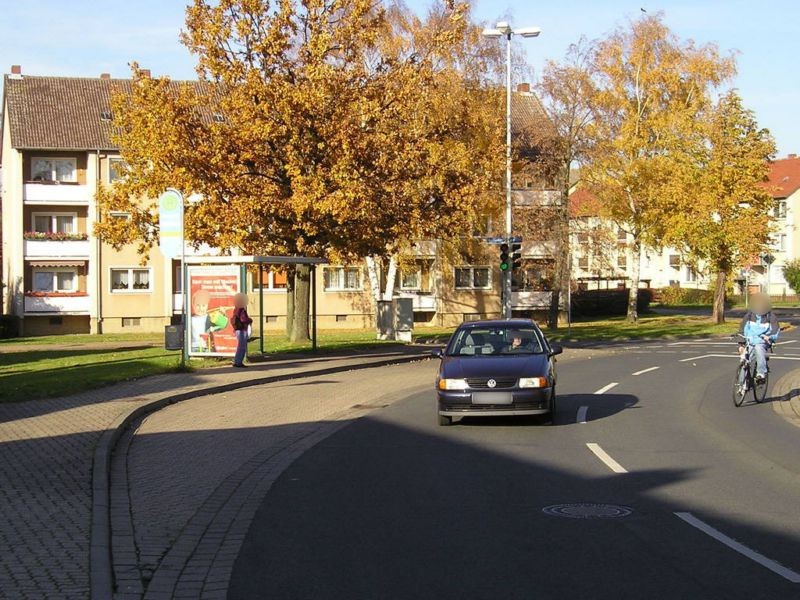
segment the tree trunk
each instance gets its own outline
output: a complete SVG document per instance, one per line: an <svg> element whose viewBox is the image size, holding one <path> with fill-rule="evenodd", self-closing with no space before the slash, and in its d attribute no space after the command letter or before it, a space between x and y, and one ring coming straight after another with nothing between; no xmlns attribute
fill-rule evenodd
<svg viewBox="0 0 800 600"><path fill-rule="evenodd" d="M640 279L641 261L641 240L635 239L633 243L633 254L631 282L631 287L629 291L627 318L628 322L638 322L638 295Z"/></svg>
<svg viewBox="0 0 800 600"><path fill-rule="evenodd" d="M717 324L725 323L725 317L724 313L726 292L727 274L723 269L717 272L714 296L712 320Z"/></svg>
<svg viewBox="0 0 800 600"><path fill-rule="evenodd" d="M293 322L289 337L290 342L303 342L310 341L309 328L310 296L310 267L307 265L297 265L294 274L294 301Z"/></svg>
<svg viewBox="0 0 800 600"><path fill-rule="evenodd" d="M547 325L550 330L558 330L561 298L562 293L570 283L570 271L568 267L570 252L570 247L568 213L568 208L565 204L558 213L558 218L555 229L556 233L556 252L550 305L548 313ZM568 191L563 191L561 195L568 199Z"/></svg>

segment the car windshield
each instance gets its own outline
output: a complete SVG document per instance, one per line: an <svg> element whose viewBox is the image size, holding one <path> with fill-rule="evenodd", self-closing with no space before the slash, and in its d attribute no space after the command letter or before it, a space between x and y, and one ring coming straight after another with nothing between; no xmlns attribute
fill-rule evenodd
<svg viewBox="0 0 800 600"><path fill-rule="evenodd" d="M464 328L457 331L447 350L447 354L451 356L497 356L538 354L544 352L540 336L533 327L511 327L497 326L482 328L478 327Z"/></svg>

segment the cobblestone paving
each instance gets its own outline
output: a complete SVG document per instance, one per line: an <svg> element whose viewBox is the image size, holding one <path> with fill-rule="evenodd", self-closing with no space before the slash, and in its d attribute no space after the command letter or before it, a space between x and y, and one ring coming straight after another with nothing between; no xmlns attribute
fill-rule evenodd
<svg viewBox="0 0 800 600"><path fill-rule="evenodd" d="M378 371L357 371L293 382L278 383L189 400L153 414L142 423L128 445L119 444L118 451L128 451L124 465L116 455L111 485L117 495L119 486L127 484L135 543L133 551L139 558L140 575L149 582L144 598L224 598L233 564L256 509L274 481L296 457L354 417L403 397L415 389L429 389L437 366L432 362L386 367ZM120 599L141 598L141 587L129 577L130 548L126 546L128 526L121 520L112 520L112 528L123 533L114 549Z"/></svg>
<svg viewBox="0 0 800 600"><path fill-rule="evenodd" d="M193 373L164 375L117 385L60 399L0 404L0 555L0 598L12 600L47 598L89 598L89 557L91 510L91 472L94 449L104 430L119 417L145 402L207 387L247 381L251 379L360 363L365 358L353 357L326 357L265 363L246 370L224 368ZM385 359L386 355L376 355L366 361Z"/></svg>

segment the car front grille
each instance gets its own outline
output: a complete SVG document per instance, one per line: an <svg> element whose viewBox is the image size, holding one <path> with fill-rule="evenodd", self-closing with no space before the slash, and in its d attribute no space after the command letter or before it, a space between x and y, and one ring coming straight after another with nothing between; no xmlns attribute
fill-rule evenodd
<svg viewBox="0 0 800 600"><path fill-rule="evenodd" d="M466 380L470 389L507 389L515 387L517 384L517 378L467 378ZM488 383L490 379L494 380L496 384L494 387L490 387Z"/></svg>

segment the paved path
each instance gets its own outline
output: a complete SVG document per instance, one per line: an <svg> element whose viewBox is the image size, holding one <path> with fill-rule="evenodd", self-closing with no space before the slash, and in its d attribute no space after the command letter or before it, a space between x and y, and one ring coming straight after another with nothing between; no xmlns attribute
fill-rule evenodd
<svg viewBox="0 0 800 600"><path fill-rule="evenodd" d="M404 367L387 368L377 377L354 373L333 373L312 379L253 386L258 379L329 369L335 371L402 357L398 353L378 350L366 356L329 356L275 361L245 370L224 369L154 377L60 399L0 405L0 589L0 598L89 598L89 565L92 512L92 459L99 440L108 427L133 410L155 400L226 385L240 388L176 404L147 418L120 440L113 464L112 513L114 537L114 560L120 599L148 597L224 597L233 562L257 506L276 478L294 459L347 422L393 400L393 387L414 386ZM601 358L603 350L568 350L564 358ZM693 350L653 343L647 352L669 354ZM614 352L640 353L643 345L615 347Z"/></svg>
<svg viewBox="0 0 800 600"><path fill-rule="evenodd" d="M69 397L0 405L0 573L0 598L19 600L39 598L89 598L90 544L92 516L92 468L95 449L106 430L135 409L159 399L168 399L178 394L195 393L221 386L247 386L259 378L301 375L312 371L354 368L364 364L407 358L409 354L423 352L414 348L403 351L377 351L359 356L323 356L312 358L299 358L263 363L245 370L226 368L158 376L99 389Z"/></svg>

